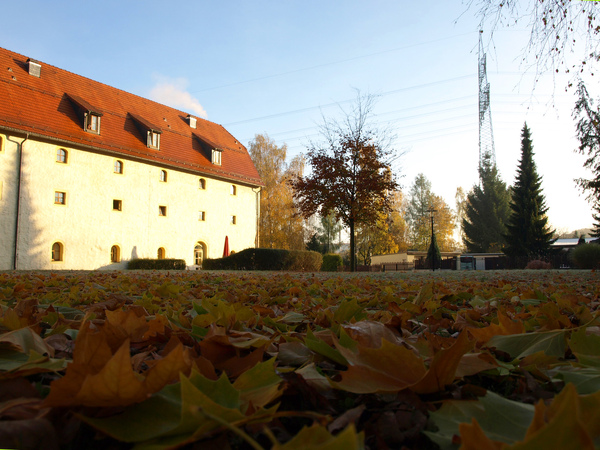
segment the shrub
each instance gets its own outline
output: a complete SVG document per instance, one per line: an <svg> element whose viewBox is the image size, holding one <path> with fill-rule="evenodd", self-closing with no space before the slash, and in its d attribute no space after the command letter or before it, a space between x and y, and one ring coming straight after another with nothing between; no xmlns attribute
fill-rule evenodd
<svg viewBox="0 0 600 450"><path fill-rule="evenodd" d="M571 251L570 256L571 261L580 269L595 269L600 267L600 245L593 243L579 245Z"/></svg>
<svg viewBox="0 0 600 450"><path fill-rule="evenodd" d="M342 257L338 254L325 254L323 257L323 261L321 270L329 272L337 272L343 266L343 262Z"/></svg>
<svg viewBox="0 0 600 450"><path fill-rule="evenodd" d="M545 269L552 269L552 265L550 263L540 260L532 260L526 265L525 269L532 269L536 270Z"/></svg>
<svg viewBox="0 0 600 450"><path fill-rule="evenodd" d="M186 270L186 262L182 259L157 259L141 258L139 259L134 259L128 262L127 269L132 270Z"/></svg>
<svg viewBox="0 0 600 450"><path fill-rule="evenodd" d="M322 263L322 257L319 253L310 251L291 251L279 249L249 248L224 258L212 259L203 260L203 268L210 270L268 270L275 271L282 270L305 271L319 271Z"/></svg>

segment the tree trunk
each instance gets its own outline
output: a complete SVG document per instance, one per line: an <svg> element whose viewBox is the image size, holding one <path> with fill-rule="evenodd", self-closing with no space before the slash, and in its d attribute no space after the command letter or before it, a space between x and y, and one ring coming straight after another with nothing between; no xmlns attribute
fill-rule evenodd
<svg viewBox="0 0 600 450"><path fill-rule="evenodd" d="M354 220L350 219L349 225L350 231L350 271L355 273L356 269L356 263L355 234L355 227Z"/></svg>

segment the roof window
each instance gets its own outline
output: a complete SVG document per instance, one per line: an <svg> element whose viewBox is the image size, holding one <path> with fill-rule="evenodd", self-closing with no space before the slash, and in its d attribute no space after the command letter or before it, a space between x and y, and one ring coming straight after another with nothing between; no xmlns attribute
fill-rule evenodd
<svg viewBox="0 0 600 450"><path fill-rule="evenodd" d="M135 122L138 129L142 135L146 137L146 143L147 147L153 149L160 150L160 136L162 132L160 128L152 124L145 119L137 115L129 113L129 115L133 118Z"/></svg>
<svg viewBox="0 0 600 450"><path fill-rule="evenodd" d="M100 134L100 119L103 114L100 110L92 105L84 99L78 96L69 94L68 96L72 103L75 107L83 123L83 127L84 131L96 134Z"/></svg>
<svg viewBox="0 0 600 450"><path fill-rule="evenodd" d="M222 150L217 148L213 148L215 149L212 149L212 163L216 165L221 165L222 161L222 157L221 159L222 154Z"/></svg>
<svg viewBox="0 0 600 450"><path fill-rule="evenodd" d="M30 75L40 78L41 76L41 65L39 62L32 59L28 59L27 64L28 62L28 70Z"/></svg>

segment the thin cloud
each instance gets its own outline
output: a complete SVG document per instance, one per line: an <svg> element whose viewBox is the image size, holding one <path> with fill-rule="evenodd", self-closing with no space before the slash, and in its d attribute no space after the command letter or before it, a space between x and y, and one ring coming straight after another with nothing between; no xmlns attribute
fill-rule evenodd
<svg viewBox="0 0 600 450"><path fill-rule="evenodd" d="M187 91L188 82L185 78L169 79L161 77L151 90L149 96L151 99L169 106L182 109L182 110L193 113L198 116L203 118L207 118L206 111L199 101L195 98Z"/></svg>

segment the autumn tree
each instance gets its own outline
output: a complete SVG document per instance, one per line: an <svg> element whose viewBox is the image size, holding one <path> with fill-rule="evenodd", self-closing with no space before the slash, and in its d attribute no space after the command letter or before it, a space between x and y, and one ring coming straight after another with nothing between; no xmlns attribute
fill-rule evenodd
<svg viewBox="0 0 600 450"><path fill-rule="evenodd" d="M397 189L398 185L389 169L392 160L393 152L389 135L375 127L372 121L373 109L373 97L359 95L350 112L344 112L342 120L324 119L321 131L323 142L309 144L307 159L312 171L306 176L298 176L293 182L294 196L303 215L307 218L321 211L335 211L336 217L349 228L350 240L350 263L351 271L355 270L355 257L356 253L355 232L357 224L375 224L380 213L387 213L391 207L390 193Z"/></svg>
<svg viewBox="0 0 600 450"><path fill-rule="evenodd" d="M456 243L453 237L455 226L455 219L452 211L445 202L442 197L435 195L432 191L431 183L423 174L419 174L411 187L407 201L406 208L406 220L409 226L408 238L412 249L426 251L430 245L431 237L431 229L430 214L429 210L433 209L435 231L439 247L443 251L452 251L456 247Z"/></svg>
<svg viewBox="0 0 600 450"><path fill-rule="evenodd" d="M505 244L506 225L510 212L509 204L510 200L510 193L505 183L501 180L496 166L486 154L479 169L479 184L474 185L467 198L462 227L464 235L463 242L469 252L500 252Z"/></svg>
<svg viewBox="0 0 600 450"><path fill-rule="evenodd" d="M525 52L535 56L536 70L540 72L547 70L554 72L565 71L583 72L587 68L592 71L593 63L599 60L600 30L600 19L596 2L575 0L535 0L527 1L505 0L468 0L468 7L476 10L480 18L480 29L487 29L491 38L498 27L505 25L527 26L531 32ZM578 55L574 61L567 60L574 54Z"/></svg>
<svg viewBox="0 0 600 450"><path fill-rule="evenodd" d="M577 132L577 137L580 143L577 151L586 156L584 167L592 171L592 178L588 179L580 178L576 180L577 184L587 195L587 199L591 204L594 212L592 214L594 221L593 229L591 233L593 237L600 237L600 108L594 106L594 101L590 96L584 84L580 82L577 89L578 100L577 100L573 115L577 122L576 128Z"/></svg>
<svg viewBox="0 0 600 450"><path fill-rule="evenodd" d="M304 249L304 235L303 222L293 198L293 191L288 183L291 179L302 174L304 163L301 157L296 157L288 165L286 161L287 151L287 145L277 146L275 142L265 134L257 134L249 146L249 152L265 186L261 191L260 204L259 234L261 247L270 248L293 249Z"/></svg>
<svg viewBox="0 0 600 450"><path fill-rule="evenodd" d="M533 157L533 148L530 131L525 122L522 131L521 138L521 158L518 166L516 179L512 189L510 208L511 212L507 223L506 246L503 251L509 256L515 257L538 258L548 254L553 240L554 231L549 228L547 214L548 209L545 205L545 199L542 193L541 178L538 174Z"/></svg>

